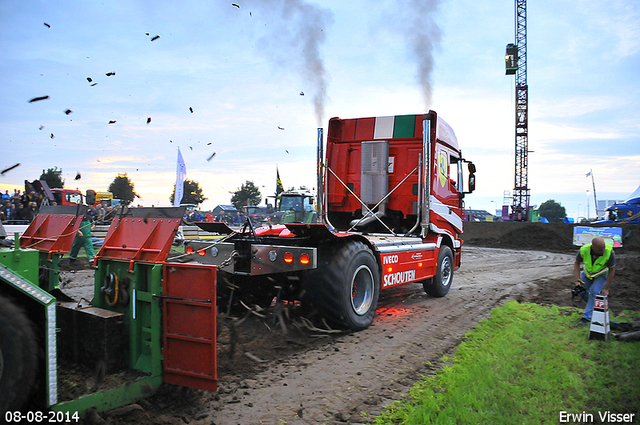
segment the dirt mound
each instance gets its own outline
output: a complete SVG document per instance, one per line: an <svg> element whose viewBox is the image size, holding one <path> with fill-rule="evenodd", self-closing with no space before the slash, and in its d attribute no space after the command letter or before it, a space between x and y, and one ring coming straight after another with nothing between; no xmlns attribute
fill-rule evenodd
<svg viewBox="0 0 640 425"><path fill-rule="evenodd" d="M562 252L572 248L572 239L563 236L548 228L537 226L530 224L511 231L502 236L498 240L498 246L505 248L514 248L519 249L525 247L529 249L558 252Z"/></svg>
<svg viewBox="0 0 640 425"><path fill-rule="evenodd" d="M575 254L579 248L573 245L573 230L576 225L561 223L474 222L467 222L465 226L464 240L466 245L519 250L534 250ZM609 307L615 315L625 310L640 310L640 226L636 225L623 226L623 247L615 249L617 262L614 279L609 296ZM544 304L572 306L571 291L573 285L572 260L567 263L567 277L560 279L552 279L538 283L540 290L538 294L528 301ZM578 307L584 308L584 303Z"/></svg>
<svg viewBox="0 0 640 425"><path fill-rule="evenodd" d="M558 232L556 227L541 225L537 223L473 223L466 226L464 236L465 244L488 247L514 249L526 249L547 251L554 252L565 252L577 249L572 246L572 230Z"/></svg>
<svg viewBox="0 0 640 425"><path fill-rule="evenodd" d="M640 310L640 257L634 253L623 253L616 256L617 262L615 272L614 280L609 298L611 303L615 306L619 306L619 311L624 310Z"/></svg>
<svg viewBox="0 0 640 425"><path fill-rule="evenodd" d="M573 235L574 229L577 225L566 223L488 222L465 222L463 238L466 245L514 249L525 249L540 250L552 252L576 252L578 247L573 246ZM622 225L623 243L623 248L616 248L616 253L637 253L640 249L640 226L636 225ZM606 226L594 226L590 227L608 227Z"/></svg>

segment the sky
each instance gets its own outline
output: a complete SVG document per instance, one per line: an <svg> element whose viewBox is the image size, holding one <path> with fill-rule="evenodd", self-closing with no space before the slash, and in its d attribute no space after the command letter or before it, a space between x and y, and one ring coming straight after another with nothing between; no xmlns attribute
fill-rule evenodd
<svg viewBox="0 0 640 425"><path fill-rule="evenodd" d="M24 180L36 180L45 168L62 168L65 187L105 191L117 175L126 173L140 196L135 202L145 206L168 206L175 182L178 147L183 154L188 178L199 182L206 199L203 210L230 203L231 193L247 181L255 182L264 197L274 194L277 169L285 188L316 185L315 168L317 128L326 126L330 117L351 118L423 113L432 108L453 127L465 158L477 164L476 192L466 197L467 208L495 211L513 189L515 166L515 77L505 75L505 45L515 42L514 2L501 0L355 0L351 1L323 0L93 1L6 0L0 3L0 166L1 170L20 162L20 166L0 175L0 190L23 189ZM527 81L529 88L529 156L528 179L532 206L554 198L573 217L594 216L592 170L598 200L625 200L640 184L640 24L640 1L541 0L527 4Z"/></svg>

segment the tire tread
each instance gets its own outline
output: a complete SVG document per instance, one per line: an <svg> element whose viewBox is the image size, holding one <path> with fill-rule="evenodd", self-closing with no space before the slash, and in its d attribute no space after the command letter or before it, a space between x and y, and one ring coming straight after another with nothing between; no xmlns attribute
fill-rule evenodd
<svg viewBox="0 0 640 425"><path fill-rule="evenodd" d="M22 308L7 298L0 296L0 340L4 361L4 370L3 375L0 379L0 412L3 418L6 411L20 410L24 408L34 388L38 369L38 342L33 324ZM7 373L8 369L12 373Z"/></svg>
<svg viewBox="0 0 640 425"><path fill-rule="evenodd" d="M352 240L329 251L336 254L324 254L320 260L317 269L308 274L307 283L308 292L313 304L321 310L322 314L330 323L339 327L354 330L361 330L367 328L371 323L375 314L379 293L379 273L376 266L372 271L376 280L374 298L370 311L357 319L363 319L354 321L349 312L344 310L347 309L344 291L344 279L352 260L362 252L372 253L370 249L362 242ZM376 264L374 256L370 253L372 262Z"/></svg>

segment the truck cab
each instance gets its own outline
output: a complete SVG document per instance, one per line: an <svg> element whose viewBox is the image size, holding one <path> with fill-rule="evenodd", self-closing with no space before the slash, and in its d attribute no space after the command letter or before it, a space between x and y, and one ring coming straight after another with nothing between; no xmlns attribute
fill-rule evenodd
<svg viewBox="0 0 640 425"><path fill-rule="evenodd" d="M84 204L84 196L79 190L67 189L61 189L55 188L51 190L55 199L55 202L59 205L71 205Z"/></svg>
<svg viewBox="0 0 640 425"><path fill-rule="evenodd" d="M326 218L338 229L393 233L398 234L412 233L426 235L430 231L449 234L454 241L462 231L464 204L464 194L473 191L475 184L475 167L463 158L455 134L449 125L431 110L428 114L348 119L332 118L329 123L327 142L327 167L331 170L326 176ZM465 189L465 176L469 182Z"/></svg>
<svg viewBox="0 0 640 425"><path fill-rule="evenodd" d="M222 223L196 223L204 230L221 234L222 238L214 242L190 240L185 249L188 259L218 266L218 285L225 298L221 303L230 309L233 302L269 308L273 299L299 302L309 311L316 311L331 325L356 331L366 329L373 322L380 291L397 285L420 282L428 294L435 297L444 297L451 288L454 270L460 267L462 243L464 196L475 189L475 166L463 158L454 130L433 111L423 114L346 119L332 118L328 125L325 156L323 130L318 130L318 199L314 207L311 196L300 193L281 193L276 204L281 225L270 225L255 229L244 227L237 233ZM304 222L317 209L317 223Z"/></svg>

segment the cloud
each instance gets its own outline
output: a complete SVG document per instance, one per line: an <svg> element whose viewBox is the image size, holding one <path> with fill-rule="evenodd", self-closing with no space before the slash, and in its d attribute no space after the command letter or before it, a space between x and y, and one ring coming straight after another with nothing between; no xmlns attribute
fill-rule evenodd
<svg viewBox="0 0 640 425"><path fill-rule="evenodd" d="M624 108L628 102L616 95L602 93L595 95L577 95L552 97L548 97L537 99L531 101L531 112L528 118L536 120L543 118L547 118L560 119L570 117L577 117L592 113L620 108Z"/></svg>
<svg viewBox="0 0 640 425"><path fill-rule="evenodd" d="M529 179L532 192L582 193L586 190L591 188L591 179L585 177L589 170L593 170L597 191L608 192L632 192L640 183L640 155L618 156L585 155L577 153L557 153L552 155L539 156L531 155L529 162ZM619 179L622 174L626 179Z"/></svg>
<svg viewBox="0 0 640 425"><path fill-rule="evenodd" d="M625 137L625 134L614 130L609 127L602 127L595 124L587 126L580 126L565 124L555 124L543 121L541 122L536 122L535 125L529 124L529 127L535 129L535 142L541 144L541 146L546 147L553 151L557 151L567 147L558 142L574 141L578 142L588 140L604 140L619 139Z"/></svg>
<svg viewBox="0 0 640 425"><path fill-rule="evenodd" d="M640 51L640 17L640 11L636 2L623 0L612 0L605 2L594 0L576 2L576 5L581 12L585 21L585 28L589 28L589 33L592 37L606 40L610 37L613 41L608 45L614 47L606 49L603 53L609 59L617 62L634 55ZM595 32L593 26L598 27Z"/></svg>

